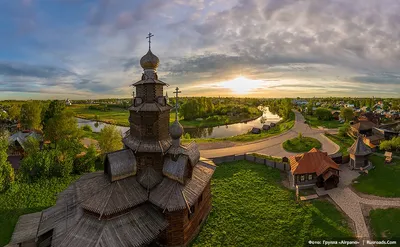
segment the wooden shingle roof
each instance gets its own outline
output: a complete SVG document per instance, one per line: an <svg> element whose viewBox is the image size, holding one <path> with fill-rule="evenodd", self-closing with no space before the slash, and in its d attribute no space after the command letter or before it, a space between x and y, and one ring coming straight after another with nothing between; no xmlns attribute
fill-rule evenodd
<svg viewBox="0 0 400 247"><path fill-rule="evenodd" d="M124 150L119 150L114 152L108 153L106 156L107 161L104 170L105 172L109 172L111 174L107 174L110 176L111 181L114 181L122 179L136 174L137 167L136 164L136 159L134 154L132 150L128 149L122 149Z"/></svg>
<svg viewBox="0 0 400 247"><path fill-rule="evenodd" d="M185 181L189 174L188 160L188 156L184 155L180 155L178 159L175 161L170 157L166 157L164 161L163 170L163 175L171 179L179 182L183 184L185 183ZM190 169L192 169L191 166Z"/></svg>
<svg viewBox="0 0 400 247"><path fill-rule="evenodd" d="M161 213L150 204L143 204L126 214L107 220L99 220L96 217L86 214L82 216L78 223L74 226L61 242L58 246L62 247L65 246L83 247L92 246L96 247L105 246L131 246L133 247L142 246L150 243L157 238L160 233L166 228L168 224Z"/></svg>
<svg viewBox="0 0 400 247"><path fill-rule="evenodd" d="M150 102L152 103L145 102L137 106L132 106L128 109L131 111L135 111L137 112L142 111L153 112L157 112L166 111L172 109L172 107L168 105L164 105L164 106L156 102Z"/></svg>
<svg viewBox="0 0 400 247"><path fill-rule="evenodd" d="M20 216L14 230L13 234L11 238L10 244L15 244L24 242L30 240L35 239L37 231L41 216L42 212L38 212L36 213L28 214Z"/></svg>
<svg viewBox="0 0 400 247"><path fill-rule="evenodd" d="M136 177L128 177L128 178L114 182L82 203L82 208L83 208L96 214L99 214L99 217L108 217L112 215L133 207L147 201L147 191L136 181Z"/></svg>
<svg viewBox="0 0 400 247"><path fill-rule="evenodd" d="M372 150L363 142L363 138L362 136L358 136L356 140L353 144L348 150L350 154L357 155L368 155L372 153Z"/></svg>
<svg viewBox="0 0 400 247"><path fill-rule="evenodd" d="M376 127L376 124L372 122L367 120L368 121L362 120L364 121L361 121L355 124L351 125L351 129L352 128L359 131L368 130L373 129L371 128Z"/></svg>
<svg viewBox="0 0 400 247"><path fill-rule="evenodd" d="M137 175L137 181L145 188L146 188L148 192L151 189L159 183L161 182L162 178L162 174L156 171L150 166L146 166L145 168L140 171Z"/></svg>
<svg viewBox="0 0 400 247"><path fill-rule="evenodd" d="M338 165L328 156L326 152L322 152L315 148L313 148L309 152L300 155L292 156L289 158L291 169L292 174L303 174L316 173L319 175L325 172L328 168L339 169Z"/></svg>
<svg viewBox="0 0 400 247"><path fill-rule="evenodd" d="M208 161L200 161L193 169L192 178L184 185L183 185L176 181L170 179L166 177L164 177L161 183L157 185L154 189L150 191L149 201L164 210L172 211L181 210L187 207L194 205L206 186L210 180L215 170L216 166L212 162Z"/></svg>
<svg viewBox="0 0 400 247"><path fill-rule="evenodd" d="M123 138L123 143L135 152L151 152L151 153L155 152L159 152L164 153L170 148L171 144L171 140L154 141L148 140L140 140L131 136L125 136L127 137Z"/></svg>

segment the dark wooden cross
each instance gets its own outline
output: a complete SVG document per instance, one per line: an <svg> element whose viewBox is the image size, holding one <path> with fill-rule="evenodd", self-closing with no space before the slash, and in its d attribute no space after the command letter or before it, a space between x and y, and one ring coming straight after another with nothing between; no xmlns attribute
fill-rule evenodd
<svg viewBox="0 0 400 247"><path fill-rule="evenodd" d="M174 92L176 101L175 103L176 117L176 122L178 119L178 115L179 105L178 100L179 102L179 93L181 93L181 90L180 92L178 87L177 86Z"/></svg>
<svg viewBox="0 0 400 247"><path fill-rule="evenodd" d="M151 43L151 37L155 36L153 34L149 32L147 37L145 38L150 40L148 41L149 43L149 51L150 49L151 44L150 46Z"/></svg>

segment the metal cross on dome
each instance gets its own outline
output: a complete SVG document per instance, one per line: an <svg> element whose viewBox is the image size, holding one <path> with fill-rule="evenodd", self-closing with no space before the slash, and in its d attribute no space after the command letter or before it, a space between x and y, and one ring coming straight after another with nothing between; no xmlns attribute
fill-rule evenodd
<svg viewBox="0 0 400 247"><path fill-rule="evenodd" d="M151 43L151 37L155 36L150 32L149 32L147 37L145 38L150 40L148 41L149 43L149 51L150 49L151 44L150 46Z"/></svg>
<svg viewBox="0 0 400 247"><path fill-rule="evenodd" d="M178 117L179 103L179 93L181 93L181 90L180 92L178 87L177 86L174 92L176 101L175 104L176 116L175 120L178 121Z"/></svg>

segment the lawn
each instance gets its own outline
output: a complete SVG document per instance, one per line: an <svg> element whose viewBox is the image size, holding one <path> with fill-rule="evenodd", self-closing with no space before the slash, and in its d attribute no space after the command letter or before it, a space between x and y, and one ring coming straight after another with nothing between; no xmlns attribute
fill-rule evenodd
<svg viewBox="0 0 400 247"><path fill-rule="evenodd" d="M344 137L338 135L326 134L325 134L327 137L338 145L340 146L340 148L339 152L343 153L341 154L344 155L348 155L348 148L354 143L354 139L347 135Z"/></svg>
<svg viewBox="0 0 400 247"><path fill-rule="evenodd" d="M308 124L313 127L318 127L320 126L326 128L332 129L341 127L345 124L339 122L338 120L334 120L326 121L318 120L316 116L304 115L305 118Z"/></svg>
<svg viewBox="0 0 400 247"><path fill-rule="evenodd" d="M368 175L362 175L357 179L358 183L352 185L355 189L363 193L386 197L400 197L400 160L394 158L390 165L384 164L384 157L380 157L376 155L373 155L369 158L375 167L375 169L370 171Z"/></svg>
<svg viewBox="0 0 400 247"><path fill-rule="evenodd" d="M66 108L74 112L75 116L80 118L92 120L96 120L97 115L97 120L101 122L110 123L122 126L129 127L129 110L116 107L110 107L110 111L103 111L95 109L89 109L90 104L75 104L77 105L72 105ZM223 125L236 123L253 120L261 116L263 112L256 110L257 114L245 115L229 116L223 115L225 116L216 115L209 118L206 118L201 121L192 120L188 121L180 118L180 123L185 127L213 127ZM175 112L170 112L170 122L175 121Z"/></svg>
<svg viewBox="0 0 400 247"><path fill-rule="evenodd" d="M216 170L212 180L213 208L205 225L192 246L295 246L308 246L306 242L311 239L329 239L336 238L351 239L353 235L347 224L346 218L329 202L320 200L304 203L296 203L294 192L284 188L281 184L281 175L278 170L265 166L245 161L238 161L219 165Z"/></svg>
<svg viewBox="0 0 400 247"><path fill-rule="evenodd" d="M282 144L284 149L289 152L300 153L307 152L314 148L320 149L322 145L317 139L309 137L307 137L301 136L303 137L298 137L291 139L287 140Z"/></svg>
<svg viewBox="0 0 400 247"><path fill-rule="evenodd" d="M13 184L11 188L5 192L0 194L0 246L3 246L10 241L12 233L20 215L37 212L54 205L56 201L56 194L64 190L72 182L76 180L79 176L71 176L66 178L59 178L45 179L38 182L30 184L17 182Z"/></svg>
<svg viewBox="0 0 400 247"><path fill-rule="evenodd" d="M400 235L400 208L391 208L389 209L376 209L370 211L370 222L373 233L376 240L383 239L388 240L386 239L391 239L395 238L399 239Z"/></svg>

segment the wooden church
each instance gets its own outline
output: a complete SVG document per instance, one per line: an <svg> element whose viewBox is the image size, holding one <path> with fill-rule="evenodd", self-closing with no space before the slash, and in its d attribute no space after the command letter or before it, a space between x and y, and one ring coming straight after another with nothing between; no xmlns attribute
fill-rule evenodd
<svg viewBox="0 0 400 247"><path fill-rule="evenodd" d="M169 124L170 107L163 93L163 87L169 85L158 79L156 70L160 60L151 52L149 43L149 51L139 60L144 71L140 80L132 85L136 88L136 96L130 109L130 131L123 140L125 149L106 154L104 172L95 172L84 175L58 195L56 205L41 212L21 216L14 230L10 246L54 246L61 247L149 246L186 246L195 238L211 209L211 199L210 180L216 168L212 161L201 158L198 146L194 143L185 146L181 144L180 139L183 133L183 128L178 121L178 116L173 124ZM177 87L176 96L180 93Z"/></svg>

